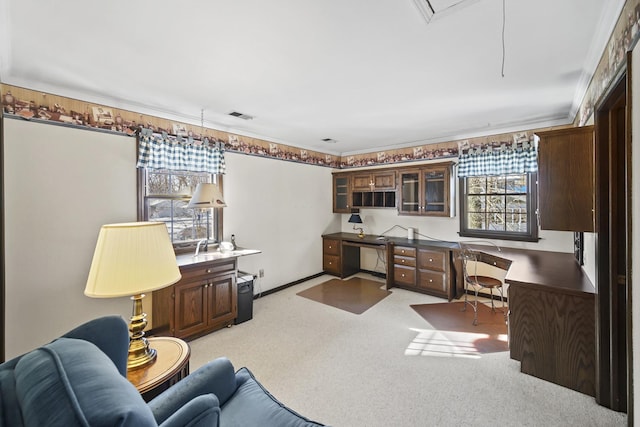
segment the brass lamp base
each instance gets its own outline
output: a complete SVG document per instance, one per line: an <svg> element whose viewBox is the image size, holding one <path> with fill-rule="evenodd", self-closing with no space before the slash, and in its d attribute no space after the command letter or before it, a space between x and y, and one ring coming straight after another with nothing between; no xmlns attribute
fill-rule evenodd
<svg viewBox="0 0 640 427"><path fill-rule="evenodd" d="M128 354L127 365L127 370L137 369L155 361L157 354L156 350L149 347L148 341L144 336L144 330L147 325L146 314L142 310L142 299L146 295L142 294L138 294L131 297L133 301L133 313L130 319L129 331L131 332Z"/></svg>
<svg viewBox="0 0 640 427"><path fill-rule="evenodd" d="M357 227L354 226L353 229L355 230L359 230L358 238L362 238L361 239L365 237L365 235L363 231L363 228Z"/></svg>

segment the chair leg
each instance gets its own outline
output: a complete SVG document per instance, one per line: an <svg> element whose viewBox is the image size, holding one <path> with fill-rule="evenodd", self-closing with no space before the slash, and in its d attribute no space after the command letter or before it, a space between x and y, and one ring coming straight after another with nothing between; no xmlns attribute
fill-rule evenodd
<svg viewBox="0 0 640 427"><path fill-rule="evenodd" d="M489 288L490 290L491 303L491 307L492 313L495 313L495 309L493 295L493 288Z"/></svg>
<svg viewBox="0 0 640 427"><path fill-rule="evenodd" d="M459 310L462 311L466 311L466 309L468 302L467 296L468 294L468 285L465 279L464 286L464 302L463 307Z"/></svg>
<svg viewBox="0 0 640 427"><path fill-rule="evenodd" d="M475 300L473 306L474 312L474 316L473 325L476 326L477 326L478 322L478 290L476 287L475 292Z"/></svg>

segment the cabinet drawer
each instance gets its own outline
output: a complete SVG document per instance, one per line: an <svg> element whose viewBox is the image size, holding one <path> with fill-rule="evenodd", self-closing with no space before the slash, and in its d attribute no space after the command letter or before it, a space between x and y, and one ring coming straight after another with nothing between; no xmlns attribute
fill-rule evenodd
<svg viewBox="0 0 640 427"><path fill-rule="evenodd" d="M439 272L427 270L420 270L419 275L418 286L426 289L433 290L446 293L447 289L446 284L446 274L442 272Z"/></svg>
<svg viewBox="0 0 640 427"><path fill-rule="evenodd" d="M394 255L398 255L408 257L415 257L416 255L416 248L411 247L395 246L394 247Z"/></svg>
<svg viewBox="0 0 640 427"><path fill-rule="evenodd" d="M442 252L420 249L418 253L418 264L419 268L423 269L439 271L446 271L445 257L445 253Z"/></svg>
<svg viewBox="0 0 640 427"><path fill-rule="evenodd" d="M323 239L323 254L340 256L340 243L338 240L328 239Z"/></svg>
<svg viewBox="0 0 640 427"><path fill-rule="evenodd" d="M415 286L415 268L405 267L397 265L394 265L394 278L396 283L408 285Z"/></svg>
<svg viewBox="0 0 640 427"><path fill-rule="evenodd" d="M414 257L410 257L394 255L394 265L415 267L416 265L416 260Z"/></svg>
<svg viewBox="0 0 640 427"><path fill-rule="evenodd" d="M340 257L338 256L323 254L323 270L337 274L340 274Z"/></svg>
<svg viewBox="0 0 640 427"><path fill-rule="evenodd" d="M180 269L182 276L182 280L186 280L186 281L203 276L208 276L226 273L235 272L236 268L236 257L207 263L200 263L183 267Z"/></svg>

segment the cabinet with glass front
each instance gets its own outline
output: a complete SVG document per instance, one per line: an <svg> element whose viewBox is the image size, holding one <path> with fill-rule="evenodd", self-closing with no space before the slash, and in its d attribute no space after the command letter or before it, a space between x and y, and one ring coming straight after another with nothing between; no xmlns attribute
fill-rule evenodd
<svg viewBox="0 0 640 427"><path fill-rule="evenodd" d="M399 214L404 215L449 216L454 214L452 203L454 199L451 194L454 187L452 183L452 161L425 166L418 169L403 170L399 172L399 202L398 206Z"/></svg>

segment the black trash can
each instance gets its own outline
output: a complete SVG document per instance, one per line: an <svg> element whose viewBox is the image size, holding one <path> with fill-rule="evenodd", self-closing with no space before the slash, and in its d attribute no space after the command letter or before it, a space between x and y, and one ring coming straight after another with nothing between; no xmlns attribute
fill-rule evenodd
<svg viewBox="0 0 640 427"><path fill-rule="evenodd" d="M237 316L235 320L235 325L252 319L253 305L253 298L254 276L248 273L238 272L237 283L238 294L237 303L238 307Z"/></svg>

